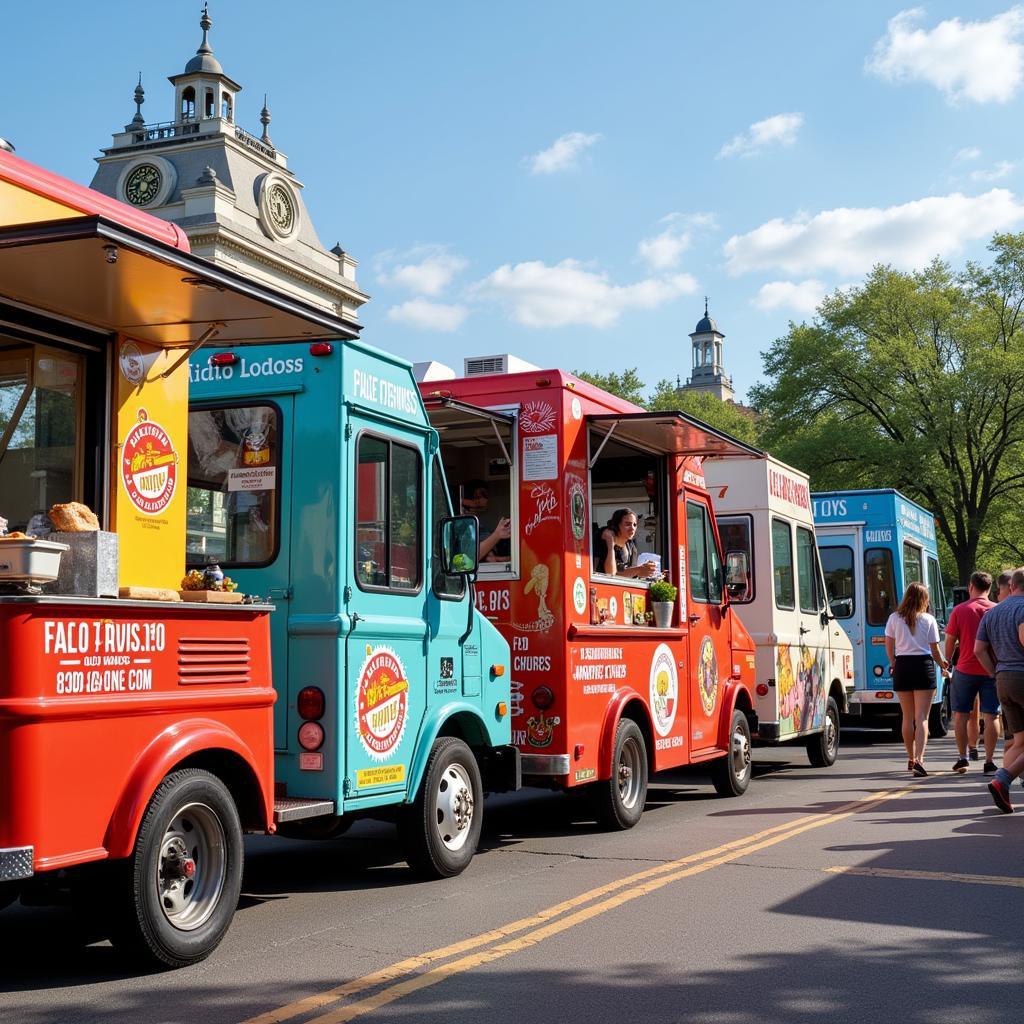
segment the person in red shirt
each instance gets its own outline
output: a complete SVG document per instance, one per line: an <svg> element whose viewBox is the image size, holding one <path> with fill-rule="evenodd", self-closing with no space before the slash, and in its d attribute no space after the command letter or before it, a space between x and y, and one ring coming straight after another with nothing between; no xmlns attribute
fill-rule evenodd
<svg viewBox="0 0 1024 1024"><path fill-rule="evenodd" d="M955 735L959 757L953 766L953 771L963 774L970 767L967 755L968 733L968 720L977 699L984 719L984 740L985 752L984 775L994 774L997 770L994 761L995 749L999 731L998 721L999 707L995 681L977 659L974 652L975 640L981 618L994 604L988 597L992 584L992 577L986 572L976 572L971 575L968 589L969 599L953 608L946 629L945 651L947 659L951 659L955 645L959 641L960 655L953 673L951 689L951 706L954 713Z"/></svg>

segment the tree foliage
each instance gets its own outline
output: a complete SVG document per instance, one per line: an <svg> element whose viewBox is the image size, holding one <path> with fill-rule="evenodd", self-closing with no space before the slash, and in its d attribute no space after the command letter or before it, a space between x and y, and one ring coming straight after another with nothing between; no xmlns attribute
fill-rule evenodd
<svg viewBox="0 0 1024 1024"><path fill-rule="evenodd" d="M810 473L815 489L894 486L931 509L963 583L983 555L1003 562L995 529L1024 496L1024 235L996 235L991 245L992 266L969 264L960 274L938 259L921 272L907 273L876 266L862 286L836 293L823 301L812 324L794 324L763 356L767 382L752 390L754 405L765 415L763 442L775 455Z"/></svg>
<svg viewBox="0 0 1024 1024"><path fill-rule="evenodd" d="M624 370L621 374L614 371L604 374L580 370L571 370L574 375L606 391L634 404L642 406L645 404L644 394L645 386L635 367Z"/></svg>

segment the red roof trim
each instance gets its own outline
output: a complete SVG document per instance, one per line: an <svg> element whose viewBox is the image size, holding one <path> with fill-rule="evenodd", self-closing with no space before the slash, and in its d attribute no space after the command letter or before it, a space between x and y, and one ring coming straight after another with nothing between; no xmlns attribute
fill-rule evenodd
<svg viewBox="0 0 1024 1024"><path fill-rule="evenodd" d="M0 178L34 193L88 215L99 215L185 252L191 252L187 237L178 225L163 220L48 171L8 152L0 150Z"/></svg>

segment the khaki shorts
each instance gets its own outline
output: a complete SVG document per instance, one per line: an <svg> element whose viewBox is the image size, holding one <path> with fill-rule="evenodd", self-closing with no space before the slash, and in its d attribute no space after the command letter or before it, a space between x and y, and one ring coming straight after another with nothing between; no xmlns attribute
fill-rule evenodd
<svg viewBox="0 0 1024 1024"><path fill-rule="evenodd" d="M1005 723L1010 733L1015 734L1024 732L1024 673L1006 671L997 673L996 680L997 691Z"/></svg>

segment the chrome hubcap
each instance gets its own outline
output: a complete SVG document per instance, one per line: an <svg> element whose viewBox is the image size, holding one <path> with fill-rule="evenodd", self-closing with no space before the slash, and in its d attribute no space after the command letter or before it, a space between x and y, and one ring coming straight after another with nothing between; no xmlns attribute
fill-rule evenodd
<svg viewBox="0 0 1024 1024"><path fill-rule="evenodd" d="M156 881L160 904L168 922L178 929L189 931L200 927L215 910L223 890L227 866L226 840L224 830L219 818L207 805L191 804L180 809L167 828L161 844Z"/></svg>
<svg viewBox="0 0 1024 1024"><path fill-rule="evenodd" d="M624 808L630 809L635 807L640 797L642 787L641 770L641 753L637 741L633 738L628 738L621 748L617 769L617 784L620 803Z"/></svg>
<svg viewBox="0 0 1024 1024"><path fill-rule="evenodd" d="M751 747L749 738L743 729L737 727L732 736L732 759L734 771L738 778L742 778L751 768Z"/></svg>
<svg viewBox="0 0 1024 1024"><path fill-rule="evenodd" d="M472 785L469 774L461 764L456 763L447 767L439 780L436 798L436 818L439 837L446 847L453 852L461 849L465 844L469 836L475 808Z"/></svg>

